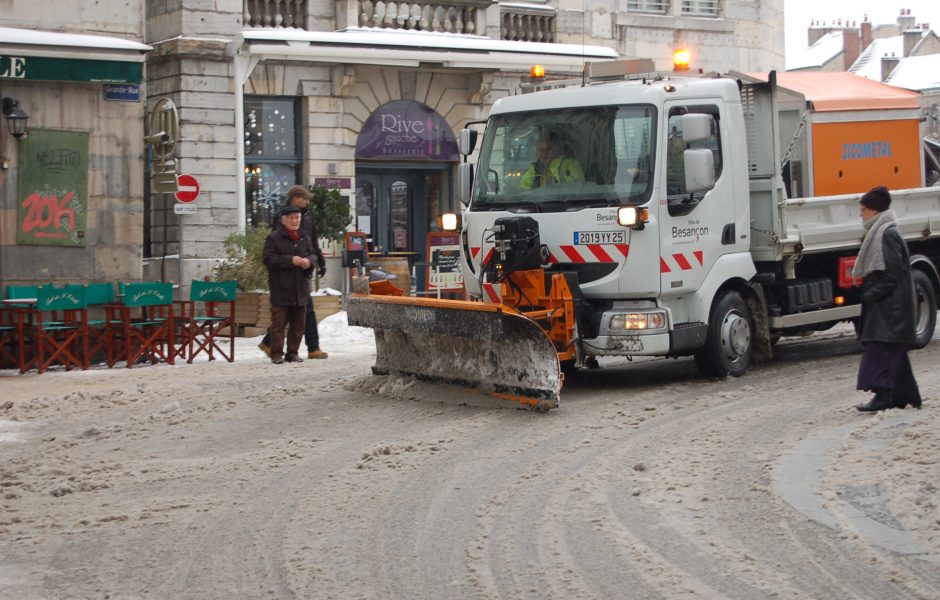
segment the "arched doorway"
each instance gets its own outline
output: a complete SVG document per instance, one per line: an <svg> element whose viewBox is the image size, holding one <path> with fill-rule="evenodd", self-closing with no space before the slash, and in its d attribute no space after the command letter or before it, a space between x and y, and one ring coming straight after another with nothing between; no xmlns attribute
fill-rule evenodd
<svg viewBox="0 0 940 600"><path fill-rule="evenodd" d="M426 234L433 228L440 213L453 210L452 174L458 159L456 139L451 128L438 113L424 104L413 101L397 100L379 107L365 122L357 140L356 161L356 228L368 234L370 246L374 251L408 260L410 265L425 261Z"/></svg>

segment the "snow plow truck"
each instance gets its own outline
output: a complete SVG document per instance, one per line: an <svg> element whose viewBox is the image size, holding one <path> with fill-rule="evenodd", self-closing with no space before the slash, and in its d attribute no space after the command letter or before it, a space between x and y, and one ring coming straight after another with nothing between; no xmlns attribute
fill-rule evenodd
<svg viewBox="0 0 940 600"><path fill-rule="evenodd" d="M495 101L476 154L477 129L462 129L459 144L464 161L459 167L461 267L468 300L421 298L370 292L361 280L347 300L349 324L374 328L377 354L374 373L405 375L454 385L538 410L557 408L565 371L596 364L599 356L691 356L708 377L741 376L755 360L770 359L778 338L826 330L841 322L856 322L860 314L860 282L850 274L864 233L857 205L862 193L879 184L890 188L901 231L910 248L917 304L917 348L931 341L936 319L940 249L940 187L925 187L918 95L844 73L773 73L693 77L653 76L585 77L574 83L550 83ZM526 174L535 163L538 141L548 136L563 146L558 152L578 166L546 185L532 185Z"/></svg>

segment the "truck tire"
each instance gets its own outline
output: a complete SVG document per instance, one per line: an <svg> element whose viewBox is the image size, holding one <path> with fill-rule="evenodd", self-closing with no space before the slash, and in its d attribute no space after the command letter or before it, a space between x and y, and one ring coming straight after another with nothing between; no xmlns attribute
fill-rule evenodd
<svg viewBox="0 0 940 600"><path fill-rule="evenodd" d="M745 373L750 364L754 348L753 332L754 328L752 314L741 294L735 291L724 291L717 299L711 311L705 345L695 353L695 363L704 375L711 377L740 376Z"/></svg>
<svg viewBox="0 0 940 600"><path fill-rule="evenodd" d="M915 340L911 348L918 349L925 347L933 337L936 323L937 311L937 303L935 289L929 276L920 270L914 270L913 275L916 302L915 325Z"/></svg>

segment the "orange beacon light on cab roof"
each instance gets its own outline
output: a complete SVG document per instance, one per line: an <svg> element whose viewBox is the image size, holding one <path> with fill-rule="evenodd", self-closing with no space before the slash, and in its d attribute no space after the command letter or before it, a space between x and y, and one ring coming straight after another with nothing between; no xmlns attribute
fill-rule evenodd
<svg viewBox="0 0 940 600"><path fill-rule="evenodd" d="M674 51L673 56L673 63L674 71L688 71L690 64L691 54L689 50L682 48Z"/></svg>

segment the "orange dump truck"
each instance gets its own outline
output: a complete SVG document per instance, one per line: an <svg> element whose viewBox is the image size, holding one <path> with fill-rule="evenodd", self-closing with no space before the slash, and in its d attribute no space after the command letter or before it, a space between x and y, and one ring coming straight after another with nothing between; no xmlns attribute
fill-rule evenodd
<svg viewBox="0 0 940 600"><path fill-rule="evenodd" d="M924 168L921 148L919 94L846 73L793 73L777 73L779 118L781 132L795 131L793 138L780 141L792 152L784 157L785 178L789 172L789 197L829 196L864 192L879 184L895 190L923 187Z"/></svg>

